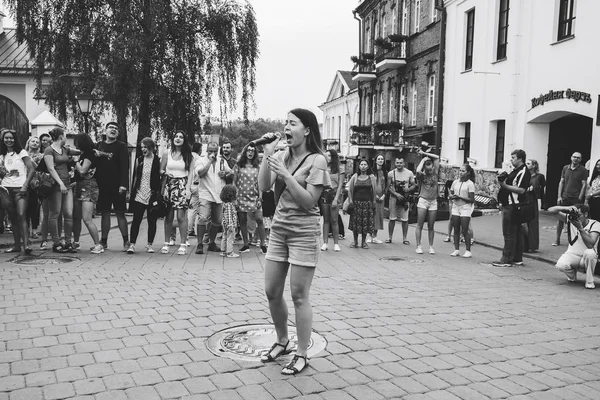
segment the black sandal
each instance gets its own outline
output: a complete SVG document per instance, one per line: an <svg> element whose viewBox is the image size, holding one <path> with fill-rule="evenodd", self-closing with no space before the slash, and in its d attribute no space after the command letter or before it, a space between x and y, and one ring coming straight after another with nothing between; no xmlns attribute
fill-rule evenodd
<svg viewBox="0 0 600 400"><path fill-rule="evenodd" d="M296 354L293 358L291 362L286 365L282 370L282 374L287 375L295 375L303 371L308 365L308 358L307 356L303 356ZM304 361L304 366L300 369L297 368L296 365L298 361L301 357Z"/></svg>
<svg viewBox="0 0 600 400"><path fill-rule="evenodd" d="M284 355L291 353L292 349L288 349L288 345L290 344L290 340L289 339L285 345L276 342L272 346L269 351L265 354L261 356L260 360L263 362L271 362L276 360L279 356ZM283 349L283 350L275 355L274 357L270 354L278 347L284 348Z"/></svg>

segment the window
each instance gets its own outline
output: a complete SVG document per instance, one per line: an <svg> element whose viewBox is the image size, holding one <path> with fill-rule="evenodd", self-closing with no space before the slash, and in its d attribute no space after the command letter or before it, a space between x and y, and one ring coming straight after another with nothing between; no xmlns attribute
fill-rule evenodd
<svg viewBox="0 0 600 400"><path fill-rule="evenodd" d="M470 156L470 144L471 128L471 124L470 122L462 124L464 125L464 152L463 163L468 163L468 160L467 160Z"/></svg>
<svg viewBox="0 0 600 400"><path fill-rule="evenodd" d="M371 35L369 26L367 25L365 29L365 39L364 37L365 43L365 48L364 52L367 53L371 51Z"/></svg>
<svg viewBox="0 0 600 400"><path fill-rule="evenodd" d="M466 13L466 20L467 24L466 29L466 35L465 58L465 70L472 70L473 58L474 31L475 9L472 9Z"/></svg>
<svg viewBox="0 0 600 400"><path fill-rule="evenodd" d="M402 15L402 35L408 35L408 28L409 23L408 16L408 10L407 1L409 0L403 0Z"/></svg>
<svg viewBox="0 0 600 400"><path fill-rule="evenodd" d="M384 38L386 37L387 33L387 23L386 14L384 11L381 16L382 26L382 33L381 37Z"/></svg>
<svg viewBox="0 0 600 400"><path fill-rule="evenodd" d="M406 99L406 89L407 89L405 84L402 84L400 90L400 111L399 109L400 117L400 122L404 124L404 116L406 111L405 110L407 106Z"/></svg>
<svg viewBox="0 0 600 400"><path fill-rule="evenodd" d="M383 118L385 106L384 99L384 89L380 90L380 98L379 117L379 122L382 123L384 118Z"/></svg>
<svg viewBox="0 0 600 400"><path fill-rule="evenodd" d="M410 109L411 115L411 126L416 126L417 110L417 87L416 82L412 82L412 95L413 95L412 99L411 110Z"/></svg>
<svg viewBox="0 0 600 400"><path fill-rule="evenodd" d="M393 121L395 119L394 116L394 95L393 86L390 84L388 92L389 102L388 121L389 122Z"/></svg>
<svg viewBox="0 0 600 400"><path fill-rule="evenodd" d="M558 27L558 40L560 40L573 36L573 24L575 19L574 10L574 6L575 0L560 0L559 14Z"/></svg>
<svg viewBox="0 0 600 400"><path fill-rule="evenodd" d="M341 138L342 121L342 117L340 116L338 116L338 133L337 131L338 135L337 138Z"/></svg>
<svg viewBox="0 0 600 400"><path fill-rule="evenodd" d="M435 75L431 75L428 80L428 84L427 107L427 125L434 125L435 105Z"/></svg>
<svg viewBox="0 0 600 400"><path fill-rule="evenodd" d="M437 17L438 17L437 13L436 4L437 0L430 0L430 22L432 23L437 21Z"/></svg>
<svg viewBox="0 0 600 400"><path fill-rule="evenodd" d="M391 32L392 34L396 34L397 33L398 21L398 11L399 13L398 2L400 0L395 0L395 6L396 7L392 8L392 28Z"/></svg>
<svg viewBox="0 0 600 400"><path fill-rule="evenodd" d="M373 33L372 31L373 38L377 38L380 36L379 27L379 23L377 19L375 19L373 25Z"/></svg>
<svg viewBox="0 0 600 400"><path fill-rule="evenodd" d="M497 56L497 60L501 60L506 58L507 54L507 45L508 29L509 7L509 0L500 0L498 31Z"/></svg>
<svg viewBox="0 0 600 400"><path fill-rule="evenodd" d="M421 0L416 0L415 3L415 32L419 32L420 28L421 8Z"/></svg>
<svg viewBox="0 0 600 400"><path fill-rule="evenodd" d="M494 168L502 168L502 164L504 159L505 132L505 120L498 120L497 123L496 139L495 148L495 157Z"/></svg>
<svg viewBox="0 0 600 400"><path fill-rule="evenodd" d="M375 122L375 118L377 111L377 93L375 92L372 96L372 108L371 123L373 123Z"/></svg>

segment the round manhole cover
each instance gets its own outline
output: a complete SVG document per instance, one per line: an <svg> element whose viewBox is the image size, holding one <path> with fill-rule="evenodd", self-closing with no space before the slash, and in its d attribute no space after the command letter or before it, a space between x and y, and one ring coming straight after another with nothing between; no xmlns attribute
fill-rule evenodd
<svg viewBox="0 0 600 400"><path fill-rule="evenodd" d="M69 263L75 261L79 261L79 259L74 257L64 256L55 256L57 257L49 256L18 256L8 261L20 265L49 265Z"/></svg>
<svg viewBox="0 0 600 400"><path fill-rule="evenodd" d="M389 256L387 257L383 257L379 259L382 261L405 261L406 259L405 257L395 256Z"/></svg>
<svg viewBox="0 0 600 400"><path fill-rule="evenodd" d="M223 330L214 334L208 338L207 345L208 349L215 355L239 360L252 361L260 361L260 356L268 351L277 338L275 330L272 325L244 325ZM324 350L327 342L323 337L313 331L311 337L308 350L308 356L311 357ZM292 349L297 348L297 338L296 327L288 327L289 337L292 344Z"/></svg>

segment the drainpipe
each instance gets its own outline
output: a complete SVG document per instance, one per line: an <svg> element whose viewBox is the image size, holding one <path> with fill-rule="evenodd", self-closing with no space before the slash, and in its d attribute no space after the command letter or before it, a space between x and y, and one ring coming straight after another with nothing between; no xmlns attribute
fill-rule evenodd
<svg viewBox="0 0 600 400"><path fill-rule="evenodd" d="M447 14L443 2L436 4L436 9L440 11L441 15L441 26L439 50L438 73L438 99L436 132L435 137L436 152L441 158L441 141L442 137L443 115L444 84L445 60L446 34L445 36L447 20Z"/></svg>
<svg viewBox="0 0 600 400"><path fill-rule="evenodd" d="M358 47L359 50L358 55L359 59L361 57L362 43L362 21L361 19L357 17L357 12L358 11L354 10L352 11L354 19L358 21L359 25L359 33L358 38L359 36L358 42L359 46ZM356 123L357 126L359 126L361 122L362 118L362 107L361 96L362 92L361 87L361 83L359 80L357 90L358 88L359 102L359 111L358 120ZM358 67L360 70L360 65Z"/></svg>

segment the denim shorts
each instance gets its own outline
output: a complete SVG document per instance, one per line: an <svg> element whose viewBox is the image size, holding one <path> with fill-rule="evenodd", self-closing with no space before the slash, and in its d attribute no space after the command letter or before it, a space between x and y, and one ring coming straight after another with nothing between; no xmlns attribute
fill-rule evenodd
<svg viewBox="0 0 600 400"><path fill-rule="evenodd" d="M306 218L307 229L291 229L279 223L272 225L270 233L268 250L265 259L277 262L285 262L294 265L308 267L316 267L320 253L320 248L322 244L321 234L319 228L319 222L318 218ZM312 229L312 224L317 229ZM313 220L317 221L314 224Z"/></svg>

